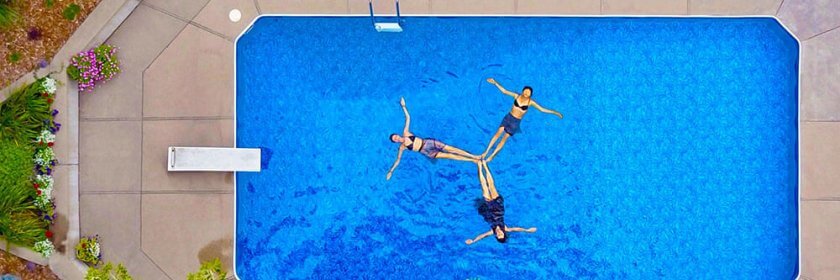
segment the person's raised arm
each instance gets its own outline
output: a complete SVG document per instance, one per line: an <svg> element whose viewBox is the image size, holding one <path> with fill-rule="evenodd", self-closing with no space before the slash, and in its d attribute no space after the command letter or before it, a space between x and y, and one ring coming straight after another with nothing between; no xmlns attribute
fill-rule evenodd
<svg viewBox="0 0 840 280"><path fill-rule="evenodd" d="M503 94L516 98L517 96L517 94L506 89L496 81L492 78L489 78L488 77L487 82L492 84L496 86Z"/></svg>
<svg viewBox="0 0 840 280"><path fill-rule="evenodd" d="M481 234L475 237L477 238L473 239L468 239L464 242L468 245L470 245L492 234L492 230L488 230L488 231Z"/></svg>
<svg viewBox="0 0 840 280"><path fill-rule="evenodd" d="M386 176L386 180L390 180L391 176L392 176L393 172L400 162L402 154L405 149L405 147L401 145L399 149L397 157L391 168L389 170Z"/></svg>
<svg viewBox="0 0 840 280"><path fill-rule="evenodd" d="M532 106L538 110L544 113L552 114L557 116L562 119L563 117L563 115L555 110L547 109L541 106L537 103L533 101L531 101L530 104Z"/></svg>
<svg viewBox="0 0 840 280"><path fill-rule="evenodd" d="M404 131L404 135L408 135L410 130L410 116L407 109L404 98L401 97L400 102L400 104L404 113L405 117L405 124Z"/></svg>

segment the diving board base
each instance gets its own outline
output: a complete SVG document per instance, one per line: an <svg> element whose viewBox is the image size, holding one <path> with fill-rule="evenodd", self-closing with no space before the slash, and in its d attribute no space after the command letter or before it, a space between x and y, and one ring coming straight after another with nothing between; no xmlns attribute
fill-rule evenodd
<svg viewBox="0 0 840 280"><path fill-rule="evenodd" d="M261 172L261 156L260 149L248 148L228 148L206 147L168 147L167 167L168 171L192 171L215 172Z"/></svg>

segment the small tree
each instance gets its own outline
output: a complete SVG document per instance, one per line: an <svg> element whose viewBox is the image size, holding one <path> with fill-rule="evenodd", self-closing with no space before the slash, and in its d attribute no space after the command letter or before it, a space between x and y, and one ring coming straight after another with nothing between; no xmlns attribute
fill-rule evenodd
<svg viewBox="0 0 840 280"><path fill-rule="evenodd" d="M218 257L212 260L202 263L199 271L192 273L188 274L187 280L222 280L226 279L227 275L226 271L222 267L222 265Z"/></svg>

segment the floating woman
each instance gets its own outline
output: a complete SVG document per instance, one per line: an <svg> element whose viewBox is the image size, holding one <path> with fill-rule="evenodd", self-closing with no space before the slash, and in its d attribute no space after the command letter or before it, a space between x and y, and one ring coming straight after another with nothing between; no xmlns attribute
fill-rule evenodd
<svg viewBox="0 0 840 280"><path fill-rule="evenodd" d="M533 227L526 229L518 227L507 227L504 220L504 214L505 210L503 197L496 191L494 180L485 160L478 163L479 177L482 189L484 200L483 204L478 209L479 213L490 226L491 229L479 235L473 239L468 239L465 241L468 246L490 235L494 235L497 241L501 243L506 243L508 232L521 232L534 233L537 229Z"/></svg>
<svg viewBox="0 0 840 280"><path fill-rule="evenodd" d="M432 159L450 159L462 161L468 161L478 163L479 157L463 150L446 144L438 140L431 138L421 138L411 133L409 128L411 119L405 104L405 100L401 97L400 104L405 115L405 127L403 131L403 135L395 134L389 135L392 142L400 144L396 160L388 172L386 178L388 181L391 177L393 172L400 162L403 151L407 149L413 151L418 152Z"/></svg>
<svg viewBox="0 0 840 280"><path fill-rule="evenodd" d="M554 114L562 119L563 115L556 111L544 108L531 99L533 89L529 86L524 87L521 94L514 93L506 89L492 78L488 78L486 81L496 86L503 94L513 97L514 101L512 109L503 119L497 131L493 137L485 151L480 157L484 158L502 134L505 133L493 152L485 161L490 162L502 148L505 144L508 138L519 131L520 124L530 105L544 113Z"/></svg>

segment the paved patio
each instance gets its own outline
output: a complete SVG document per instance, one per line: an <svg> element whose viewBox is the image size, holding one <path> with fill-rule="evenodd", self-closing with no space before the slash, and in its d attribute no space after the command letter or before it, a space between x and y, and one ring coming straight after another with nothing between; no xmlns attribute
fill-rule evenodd
<svg viewBox="0 0 840 280"><path fill-rule="evenodd" d="M229 269L232 259L233 207L233 177L231 173L168 173L165 168L166 146L233 146L233 40L258 13L367 13L367 0L183 0L144 0L106 42L119 46L123 69L122 74L92 94L82 94L79 103L79 155L80 219L82 235L100 234L106 260L125 263L136 279L184 279L187 273L197 269L201 261L220 256ZM802 279L840 279L840 199L840 111L840 30L840 2L832 0L760 0L750 1L716 0L485 0L444 1L440 0L403 0L400 7L403 14L454 13L556 14L703 14L726 15L753 14L776 15L802 40L801 121L801 145ZM380 0L374 5L378 13L394 13L393 2ZM226 14L233 8L241 9L244 18L238 23L231 23Z"/></svg>

